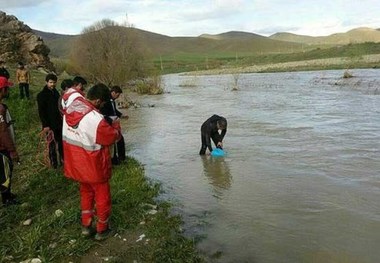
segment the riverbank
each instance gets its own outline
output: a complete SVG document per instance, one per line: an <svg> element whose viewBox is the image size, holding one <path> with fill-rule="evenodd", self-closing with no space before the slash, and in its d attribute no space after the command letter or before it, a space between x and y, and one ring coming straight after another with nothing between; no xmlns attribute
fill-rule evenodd
<svg viewBox="0 0 380 263"><path fill-rule="evenodd" d="M294 61L278 63L274 63L254 65L234 67L226 67L214 69L189 72L183 74L192 75L209 75L232 74L254 73L275 72L286 72L297 71L318 70L340 69L359 68L376 68L380 66L380 54L372 54L370 55L364 55L355 59L348 57L329 58L319 59L306 60Z"/></svg>
<svg viewBox="0 0 380 263"><path fill-rule="evenodd" d="M0 262L36 262L194 262L202 262L201 257L196 250L194 240L189 239L184 236L181 229L182 221L180 216L171 214L171 206L168 202L156 202L161 190L160 185L156 182L150 181L145 175L143 166L136 160L128 158L127 162L114 168L111 184L112 198L112 209L111 225L115 232L115 236L101 243L81 236L80 222L79 193L77 183L68 180L64 177L61 169L54 170L45 166L46 152L46 145L40 135L40 125L35 100L37 93L43 88L45 75L37 71L32 71L31 100L18 100L18 87L11 88L11 97L3 102L8 105L12 116L16 121L15 126L17 146L22 164L15 166L13 182L13 190L22 204L8 207L0 207L1 238L0 243ZM11 78L16 75L11 71Z"/></svg>

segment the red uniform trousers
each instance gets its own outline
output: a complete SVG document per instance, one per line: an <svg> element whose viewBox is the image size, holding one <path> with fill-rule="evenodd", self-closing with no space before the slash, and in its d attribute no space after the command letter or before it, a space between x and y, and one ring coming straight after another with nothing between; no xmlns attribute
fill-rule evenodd
<svg viewBox="0 0 380 263"><path fill-rule="evenodd" d="M107 230L108 226L108 222L111 212L111 199L110 186L108 180L107 182L90 184L88 183L80 183L81 206L82 214L81 218L83 226L88 227L91 225L93 216L96 215L98 219L96 226L97 233ZM95 206L96 208L96 214L95 211Z"/></svg>

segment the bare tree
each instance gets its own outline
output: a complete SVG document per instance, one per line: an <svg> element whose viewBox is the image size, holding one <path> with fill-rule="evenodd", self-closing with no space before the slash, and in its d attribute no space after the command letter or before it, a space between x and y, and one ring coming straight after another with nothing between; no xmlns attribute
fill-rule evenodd
<svg viewBox="0 0 380 263"><path fill-rule="evenodd" d="M94 82L102 82L108 85L123 85L130 80L147 76L149 67L146 59L144 55L143 45L139 41L135 29L131 27L120 26L115 22L109 19L103 19L84 29L72 48L71 57L71 61L76 72L84 76Z"/></svg>

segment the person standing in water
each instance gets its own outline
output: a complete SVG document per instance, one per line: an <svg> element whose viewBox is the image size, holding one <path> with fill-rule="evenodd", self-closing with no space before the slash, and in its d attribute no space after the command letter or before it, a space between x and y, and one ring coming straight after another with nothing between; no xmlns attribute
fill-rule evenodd
<svg viewBox="0 0 380 263"><path fill-rule="evenodd" d="M209 149L210 153L211 153L213 149L211 143L211 138L214 143L216 147L222 149L223 147L223 140L225 135L227 131L227 120L223 117L215 114L209 118L202 124L201 129L201 139L202 145L199 154L201 155L205 155L207 147ZM221 131L219 134L219 130Z"/></svg>

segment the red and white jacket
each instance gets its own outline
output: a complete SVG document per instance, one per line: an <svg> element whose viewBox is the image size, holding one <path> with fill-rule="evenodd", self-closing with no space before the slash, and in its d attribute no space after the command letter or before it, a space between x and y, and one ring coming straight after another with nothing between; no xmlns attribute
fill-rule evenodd
<svg viewBox="0 0 380 263"><path fill-rule="evenodd" d="M80 97L84 98L85 94L81 91L71 87L72 88L67 89L62 96L60 101L58 102L60 103L59 108L60 108L62 113L66 110L66 109L76 98Z"/></svg>
<svg viewBox="0 0 380 263"><path fill-rule="evenodd" d="M65 176L79 182L86 183L101 183L105 182L111 178L111 158L109 150L109 146L113 144L121 138L120 128L120 124L116 123L112 125L106 122L103 115L99 113L95 107L82 96L76 96L64 110L63 127L64 170Z"/></svg>

